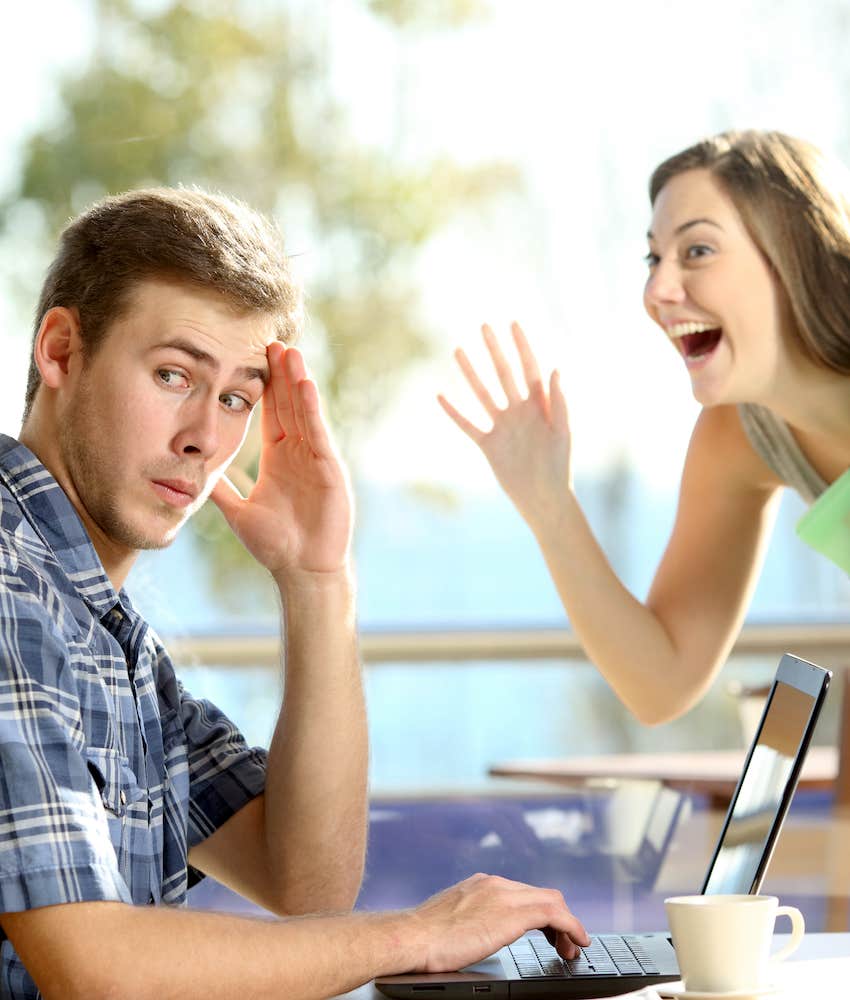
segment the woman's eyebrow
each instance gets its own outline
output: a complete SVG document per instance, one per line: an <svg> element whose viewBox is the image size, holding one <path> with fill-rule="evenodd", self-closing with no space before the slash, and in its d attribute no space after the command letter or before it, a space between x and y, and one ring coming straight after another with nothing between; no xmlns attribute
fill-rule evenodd
<svg viewBox="0 0 850 1000"><path fill-rule="evenodd" d="M221 370L220 362L210 353L198 347L190 341L178 337L170 340L153 345L151 351L167 348L179 351L186 354L215 373ZM248 380L259 379L265 387L269 380L269 374L265 369L249 366L243 366L235 370L235 377Z"/></svg>
<svg viewBox="0 0 850 1000"><path fill-rule="evenodd" d="M708 224L723 231L723 227L718 223L713 220L708 218L701 217L686 221L677 227L674 231L674 235L680 235L688 229L700 224ZM655 238L653 231L647 230L647 239L651 240Z"/></svg>

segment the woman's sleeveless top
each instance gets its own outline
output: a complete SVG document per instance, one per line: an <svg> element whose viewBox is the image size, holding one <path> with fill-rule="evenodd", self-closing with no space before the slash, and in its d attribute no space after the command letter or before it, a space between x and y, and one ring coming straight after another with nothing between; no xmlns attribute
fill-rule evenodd
<svg viewBox="0 0 850 1000"><path fill-rule="evenodd" d="M755 451L786 484L796 490L805 501L811 504L826 490L828 485L810 464L785 423L766 408L752 404L740 404L737 409L746 434Z"/></svg>

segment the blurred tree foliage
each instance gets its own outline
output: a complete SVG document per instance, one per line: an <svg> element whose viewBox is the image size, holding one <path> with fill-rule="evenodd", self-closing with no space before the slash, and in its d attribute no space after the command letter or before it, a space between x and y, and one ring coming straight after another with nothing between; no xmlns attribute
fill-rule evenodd
<svg viewBox="0 0 850 1000"><path fill-rule="evenodd" d="M307 296L309 352L338 436L345 449L399 389L404 371L429 352L428 335L417 312L418 300L412 269L418 249L451 219L512 183L513 169L496 164L465 170L446 160L405 164L381 148L359 143L331 86L325 6L249 0L91 0L97 37L88 63L59 80L59 112L26 145L18 185L0 211L0 227L7 239L21 240L20 218L28 220L27 241L41 239L48 254L63 223L98 196L148 184L195 184L232 193L278 219L286 236L288 218L296 218L309 238L307 247L289 246L290 253L309 252L310 272ZM409 40L413 32L455 27L483 13L479 0L360 0L363 10ZM216 545L202 545L223 594L245 596L251 562L213 509L194 518L195 530ZM249 474L255 466L256 442L243 449L239 462ZM387 70L387 87L393 87L392 69Z"/></svg>
<svg viewBox="0 0 850 1000"><path fill-rule="evenodd" d="M471 19L486 14L487 6L482 0L368 0L368 7L375 13L385 18L398 27L405 28L435 27L440 28L461 26Z"/></svg>

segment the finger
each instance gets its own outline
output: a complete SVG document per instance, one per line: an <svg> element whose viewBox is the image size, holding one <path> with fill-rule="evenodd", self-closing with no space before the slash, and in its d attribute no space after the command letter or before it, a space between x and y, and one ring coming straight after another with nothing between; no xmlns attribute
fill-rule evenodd
<svg viewBox="0 0 850 1000"><path fill-rule="evenodd" d="M445 397L440 394L437 399L442 408L464 433L472 439L475 443L480 445L486 434L478 428L460 413Z"/></svg>
<svg viewBox="0 0 850 1000"><path fill-rule="evenodd" d="M551 373L549 387L549 401L551 426L557 432L564 434L568 433L569 427L567 403L561 387L560 375L557 369Z"/></svg>
<svg viewBox="0 0 850 1000"><path fill-rule="evenodd" d="M295 348L289 348L284 357L284 367L287 384L289 405L294 425L294 432L303 439L306 435L305 419L301 397L298 387L307 377L306 367L299 351Z"/></svg>
<svg viewBox="0 0 850 1000"><path fill-rule="evenodd" d="M582 948L586 948L590 946L591 942L590 936L585 934L581 935L575 933L557 932L555 939L554 946L561 956L570 960L574 959L578 957Z"/></svg>
<svg viewBox="0 0 850 1000"><path fill-rule="evenodd" d="M547 421L548 422L550 418L550 402L545 388L541 380L532 383L529 389L529 399L536 404Z"/></svg>
<svg viewBox="0 0 850 1000"><path fill-rule="evenodd" d="M547 926L538 929L542 931L548 942L564 959L571 960L577 958L580 950L579 947L569 936L557 931L551 927Z"/></svg>
<svg viewBox="0 0 850 1000"><path fill-rule="evenodd" d="M283 365L284 345L274 342L267 347L267 357L269 365L269 380L263 392L261 415L261 434L264 443L276 443L291 432L291 420L287 428L286 411L281 406L281 400L287 399L287 387Z"/></svg>
<svg viewBox="0 0 850 1000"><path fill-rule="evenodd" d="M246 471L235 465L231 465L227 470L226 474L231 483L239 492L242 497L248 497L252 491L255 483L251 477Z"/></svg>
<svg viewBox="0 0 850 1000"><path fill-rule="evenodd" d="M519 323L515 322L511 326L512 335L522 367L526 385L531 395L536 385L542 385L542 380L537 360Z"/></svg>
<svg viewBox="0 0 850 1000"><path fill-rule="evenodd" d="M333 447L328 430L321 411L321 406L317 387L311 379L303 379L297 386L298 405L302 417L304 429L304 439L315 455L326 458L333 456Z"/></svg>
<svg viewBox="0 0 850 1000"><path fill-rule="evenodd" d="M454 355L457 362L474 393L490 417L495 420L499 409L487 389L481 381L464 351L458 348Z"/></svg>
<svg viewBox="0 0 850 1000"><path fill-rule="evenodd" d="M587 947L590 943L590 939L581 921L572 913L561 892L557 890L543 890L542 895L544 902L546 915L545 924L556 936L555 944L559 951L567 957L567 953L574 953L576 946Z"/></svg>
<svg viewBox="0 0 850 1000"><path fill-rule="evenodd" d="M211 492L209 497L223 513L228 523L232 523L245 499L227 475L223 475L216 484Z"/></svg>
<svg viewBox="0 0 850 1000"><path fill-rule="evenodd" d="M568 935L558 932L552 931L550 943L556 950L561 957L569 961L576 959L580 953L580 949L572 939Z"/></svg>
<svg viewBox="0 0 850 1000"><path fill-rule="evenodd" d="M485 344L492 359L501 385L509 403L518 402L521 398L515 382L512 371L497 339L491 328L486 324L481 328Z"/></svg>
<svg viewBox="0 0 850 1000"><path fill-rule="evenodd" d="M570 948L571 944L582 947L588 947L592 941L582 923L570 910L562 898L556 917L550 917L548 922L557 935L556 948Z"/></svg>

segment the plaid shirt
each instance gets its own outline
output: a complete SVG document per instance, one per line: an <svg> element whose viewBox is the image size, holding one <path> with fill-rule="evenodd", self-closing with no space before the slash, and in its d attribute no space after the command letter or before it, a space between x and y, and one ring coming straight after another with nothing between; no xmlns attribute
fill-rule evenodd
<svg viewBox="0 0 850 1000"><path fill-rule="evenodd" d="M153 631L134 610L125 592L113 590L79 517L62 489L30 451L13 439L0 435L0 913L78 901L109 900L135 904L184 904L187 890L201 875L188 867L187 853L264 788L266 751L249 748L231 722L212 703L191 698L176 678L171 661ZM7 939L0 950L0 998L36 998L38 991Z"/></svg>

